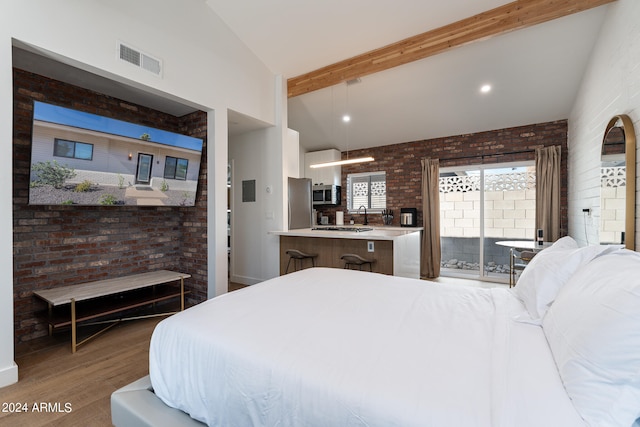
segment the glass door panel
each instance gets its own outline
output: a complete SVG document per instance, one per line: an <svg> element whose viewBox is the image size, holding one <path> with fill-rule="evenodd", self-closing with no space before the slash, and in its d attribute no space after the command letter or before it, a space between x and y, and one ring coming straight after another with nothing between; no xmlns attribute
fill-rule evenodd
<svg viewBox="0 0 640 427"><path fill-rule="evenodd" d="M138 156L138 161L136 179L136 183L142 183L147 184L150 182L151 172L153 157L152 155L140 153Z"/></svg>
<svg viewBox="0 0 640 427"><path fill-rule="evenodd" d="M509 248L497 245L496 241L511 240L533 240L535 230L535 169L532 162L526 164L481 166L464 169L442 169L440 176L440 190L442 263L441 270L442 275L472 278L507 283L509 278Z"/></svg>
<svg viewBox="0 0 640 427"><path fill-rule="evenodd" d="M535 166L522 166L515 167L485 169L484 174L485 178L484 185L484 257L485 261L484 276L493 280L508 281L509 273L509 248L497 245L496 241L533 240L535 236Z"/></svg>
<svg viewBox="0 0 640 427"><path fill-rule="evenodd" d="M441 269L442 275L476 278L480 276L481 256L480 246L481 240L480 204L481 192L479 171L461 170L460 171L440 172L440 216L442 263Z"/></svg>

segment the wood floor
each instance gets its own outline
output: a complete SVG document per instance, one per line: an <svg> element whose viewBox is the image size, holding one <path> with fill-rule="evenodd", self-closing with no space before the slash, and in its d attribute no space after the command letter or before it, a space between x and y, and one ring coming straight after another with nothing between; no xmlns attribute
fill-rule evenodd
<svg viewBox="0 0 640 427"><path fill-rule="evenodd" d="M23 426L27 427L50 426L111 426L110 396L113 391L135 380L148 374L148 352L151 333L161 318L122 323L103 335L79 348L75 354L71 354L69 336L65 333L55 334L53 338L38 339L27 346L17 346L16 351L16 362L19 368L19 383L0 389L0 426ZM16 410L18 406L27 412L4 412ZM34 404L36 409L43 408L43 412L34 411Z"/></svg>
<svg viewBox="0 0 640 427"><path fill-rule="evenodd" d="M154 318L123 323L79 348L75 355L70 352L70 333L59 333L16 347L16 362L19 368L19 383L0 389L0 426L23 427L58 426L102 427L111 426L110 395L116 390L148 374L148 354L150 338L155 325L164 318ZM246 286L229 282L229 292ZM27 412L11 412L26 407ZM42 407L43 411L33 411Z"/></svg>

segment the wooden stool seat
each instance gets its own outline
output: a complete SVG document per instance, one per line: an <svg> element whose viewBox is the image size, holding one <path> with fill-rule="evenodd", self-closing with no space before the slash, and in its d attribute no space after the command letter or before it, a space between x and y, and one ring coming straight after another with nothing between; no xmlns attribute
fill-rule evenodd
<svg viewBox="0 0 640 427"><path fill-rule="evenodd" d="M366 259L359 255L355 254L342 254L341 259L345 262L344 269L351 268L350 265L357 265L361 271L364 264L369 266L370 271L372 271L372 263L376 261L373 259Z"/></svg>
<svg viewBox="0 0 640 427"><path fill-rule="evenodd" d="M302 262L306 259L311 259L312 265L315 268L315 259L317 256L317 254L312 254L303 252L299 250L293 249L289 249L284 252L289 256L289 258L285 272L287 275L291 261L294 260L294 271L298 271L297 265L299 264L301 270L303 266Z"/></svg>

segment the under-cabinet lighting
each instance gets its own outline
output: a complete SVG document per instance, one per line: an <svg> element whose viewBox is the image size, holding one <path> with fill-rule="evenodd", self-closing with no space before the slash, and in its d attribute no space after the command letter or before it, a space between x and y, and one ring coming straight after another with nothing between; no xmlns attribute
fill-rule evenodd
<svg viewBox="0 0 640 427"><path fill-rule="evenodd" d="M374 161L375 159L372 157L364 157L362 158L358 158L335 161L323 163L313 164L308 167L312 168L317 168L335 166L343 165Z"/></svg>

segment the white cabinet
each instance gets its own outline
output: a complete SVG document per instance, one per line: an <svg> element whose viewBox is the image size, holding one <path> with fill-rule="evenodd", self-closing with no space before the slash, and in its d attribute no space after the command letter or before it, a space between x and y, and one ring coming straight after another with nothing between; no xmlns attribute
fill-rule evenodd
<svg viewBox="0 0 640 427"><path fill-rule="evenodd" d="M310 168L310 164L314 164L341 160L341 152L335 149L312 152L305 153L305 178L311 178L313 184L320 184L329 185L333 184L337 185L341 185L341 166L335 166L319 168Z"/></svg>

